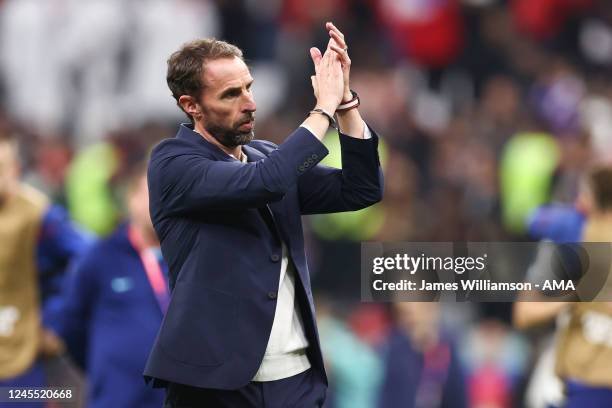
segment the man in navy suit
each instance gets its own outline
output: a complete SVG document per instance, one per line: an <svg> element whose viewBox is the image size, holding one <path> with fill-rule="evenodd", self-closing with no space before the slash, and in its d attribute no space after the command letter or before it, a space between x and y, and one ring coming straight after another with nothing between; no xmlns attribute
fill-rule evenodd
<svg viewBox="0 0 612 408"><path fill-rule="evenodd" d="M145 378L156 386L167 387L165 407L321 407L324 401L327 384L317 332L309 274L304 249L301 215L356 210L372 205L382 199L382 179L377 150L377 136L365 123L358 112L359 98L349 87L350 60L343 34L331 23L326 23L331 40L324 54L314 47L310 51L316 73L311 79L317 104L301 125L279 146L253 138L256 105L250 90L253 80L238 47L213 39L197 40L185 45L168 60L167 82L179 106L191 120L191 125L181 125L176 137L163 141L153 150L149 166L150 214L168 265L171 302L145 368ZM339 129L343 169L333 169L317 164L329 153L321 142L330 125Z"/></svg>

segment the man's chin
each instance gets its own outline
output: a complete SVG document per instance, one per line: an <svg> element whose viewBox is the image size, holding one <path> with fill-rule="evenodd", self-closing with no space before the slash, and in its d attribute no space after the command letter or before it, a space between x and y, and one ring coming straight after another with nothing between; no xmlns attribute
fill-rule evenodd
<svg viewBox="0 0 612 408"><path fill-rule="evenodd" d="M236 146L241 145L245 145L251 142L254 138L254 131L252 130L250 131L245 133L241 133L239 138L237 138L236 145Z"/></svg>
<svg viewBox="0 0 612 408"><path fill-rule="evenodd" d="M254 138L255 137L254 130L252 130L246 134L246 141L242 144L247 144L251 142Z"/></svg>
<svg viewBox="0 0 612 408"><path fill-rule="evenodd" d="M231 137L231 140L216 138L221 144L228 148L234 148L238 146L245 145L251 142L254 138L254 132L252 129L251 131L238 133Z"/></svg>

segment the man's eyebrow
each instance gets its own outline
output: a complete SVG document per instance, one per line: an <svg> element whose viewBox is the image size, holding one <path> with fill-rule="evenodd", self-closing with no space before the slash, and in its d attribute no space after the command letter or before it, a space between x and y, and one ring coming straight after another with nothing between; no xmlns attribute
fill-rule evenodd
<svg viewBox="0 0 612 408"><path fill-rule="evenodd" d="M225 96L235 91L239 91L243 88L240 86L231 86L231 87L224 89L221 93L221 97ZM246 84L247 88L251 86L253 84L254 80L255 79L252 79Z"/></svg>
<svg viewBox="0 0 612 408"><path fill-rule="evenodd" d="M223 90L220 95L222 97L224 97L236 91L240 91L241 87L230 87Z"/></svg>

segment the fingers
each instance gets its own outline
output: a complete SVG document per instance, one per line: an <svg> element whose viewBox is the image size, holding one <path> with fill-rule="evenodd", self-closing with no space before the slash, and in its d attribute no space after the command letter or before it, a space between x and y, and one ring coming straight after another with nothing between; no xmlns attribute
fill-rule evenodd
<svg viewBox="0 0 612 408"><path fill-rule="evenodd" d="M346 43L344 39L344 35L329 21L326 25L330 38L327 48L323 54L318 49L311 49L311 57L315 63L316 71L315 78L311 77L311 82L316 95L326 101L336 101L333 103L339 103L342 99L343 94L348 83L348 74L350 67L350 59L346 50Z"/></svg>
<svg viewBox="0 0 612 408"><path fill-rule="evenodd" d="M338 44L340 48L347 48L346 41L345 43L344 37L342 37L335 31L329 31L330 37Z"/></svg>
<svg viewBox="0 0 612 408"><path fill-rule="evenodd" d="M332 49L338 56L341 62L344 67L350 66L350 59L347 50L348 48L346 43L344 34L331 22L327 22L325 27L329 30L330 40L328 44L328 49Z"/></svg>
<svg viewBox="0 0 612 408"><path fill-rule="evenodd" d="M316 78L315 83L319 86L323 87L323 89L327 89L330 84L338 80L342 80L343 75L341 62L336 56L336 51L326 51L321 60L318 71L316 74ZM321 89L317 89L318 92Z"/></svg>
<svg viewBox="0 0 612 408"><path fill-rule="evenodd" d="M349 59L348 54L345 50L345 49L341 48L334 44L332 44L331 46L330 44L330 49L334 51L338 56L340 60L343 65L347 65L350 64L350 57Z"/></svg>
<svg viewBox="0 0 612 408"><path fill-rule="evenodd" d="M317 72L318 67L322 58L321 52L318 48L314 47L312 47L311 49L310 47L310 52L311 58L315 67L315 72Z"/></svg>
<svg viewBox="0 0 612 408"><path fill-rule="evenodd" d="M326 56L328 57L327 66L326 68L329 74L333 76L342 76L342 63L340 59L336 57L337 50L332 51L327 51Z"/></svg>
<svg viewBox="0 0 612 408"><path fill-rule="evenodd" d="M326 28L330 33L331 36L333 32L334 33L341 39L341 40L344 45L344 34L331 22L327 22L326 24Z"/></svg>
<svg viewBox="0 0 612 408"><path fill-rule="evenodd" d="M322 65L324 65L326 69L330 70L330 68L336 60L335 56L332 52L326 51L323 56L322 60Z"/></svg>
<svg viewBox="0 0 612 408"><path fill-rule="evenodd" d="M342 61L337 56L338 51L340 48L335 45L333 45L336 49L331 51L328 49L323 55L318 65L318 71L316 71L316 76L337 76L337 69L342 69Z"/></svg>

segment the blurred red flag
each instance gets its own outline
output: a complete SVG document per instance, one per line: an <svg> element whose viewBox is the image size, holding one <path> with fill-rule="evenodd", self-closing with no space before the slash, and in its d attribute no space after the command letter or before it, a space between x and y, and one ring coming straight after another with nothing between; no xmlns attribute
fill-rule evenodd
<svg viewBox="0 0 612 408"><path fill-rule="evenodd" d="M530 0L513 0L511 4L511 10L518 29L536 39L541 40L545 40L553 37L560 32L567 18L574 14L587 10L594 6L594 0L540 0L536 1Z"/></svg>
<svg viewBox="0 0 612 408"><path fill-rule="evenodd" d="M382 0L375 3L377 7L377 12L383 25L388 29L394 45L397 51L423 66L431 68L438 68L446 66L454 61L461 51L464 39L462 19L459 2L455 0Z"/></svg>

